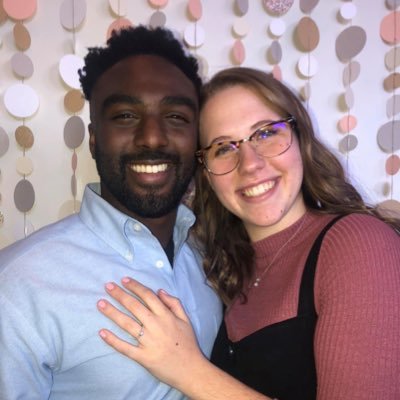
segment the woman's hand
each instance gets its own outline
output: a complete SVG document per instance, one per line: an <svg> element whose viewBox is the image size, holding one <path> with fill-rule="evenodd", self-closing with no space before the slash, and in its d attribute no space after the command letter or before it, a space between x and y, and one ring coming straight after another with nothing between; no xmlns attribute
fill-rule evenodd
<svg viewBox="0 0 400 400"><path fill-rule="evenodd" d="M173 386L180 387L179 382L190 379L190 370L204 363L205 359L198 346L196 338L188 317L185 312L179 300L162 290L158 291L158 296L152 291L138 282L130 278L123 278L122 286L137 296L141 301L130 295L114 283L107 283L106 288L107 293L128 310L136 319L129 316L115 308L112 304L103 299L97 303L99 311L109 318L128 333L137 339L138 344L134 345L118 338L115 334L105 329L100 330L99 334L104 341L116 350L142 365L159 379Z"/></svg>

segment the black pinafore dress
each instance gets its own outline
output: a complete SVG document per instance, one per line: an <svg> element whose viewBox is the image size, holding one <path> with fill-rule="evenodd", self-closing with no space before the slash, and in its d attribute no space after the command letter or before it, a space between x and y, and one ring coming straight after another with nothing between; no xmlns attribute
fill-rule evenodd
<svg viewBox="0 0 400 400"><path fill-rule="evenodd" d="M270 397L282 400L312 400L316 398L317 381L313 345L314 334L317 317L314 302L314 276L320 248L325 234L340 217L336 217L325 226L315 241L309 254L305 265L301 281L297 316L263 328L236 342L230 341L228 337L225 322L223 322L214 345L211 361L219 367L254 389Z"/></svg>

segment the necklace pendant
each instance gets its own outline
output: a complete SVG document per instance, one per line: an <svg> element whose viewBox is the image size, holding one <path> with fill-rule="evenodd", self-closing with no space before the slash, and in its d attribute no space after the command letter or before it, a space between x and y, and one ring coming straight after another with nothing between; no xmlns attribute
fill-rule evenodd
<svg viewBox="0 0 400 400"><path fill-rule="evenodd" d="M258 287L259 286L260 278L256 278L255 282L253 284L254 287Z"/></svg>

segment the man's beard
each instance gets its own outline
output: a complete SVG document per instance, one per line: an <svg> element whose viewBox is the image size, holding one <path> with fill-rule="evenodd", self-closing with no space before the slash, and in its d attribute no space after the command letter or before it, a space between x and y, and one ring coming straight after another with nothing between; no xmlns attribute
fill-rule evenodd
<svg viewBox="0 0 400 400"><path fill-rule="evenodd" d="M185 167L182 163L179 155L174 155L160 151L151 151L147 150L133 155L124 155L119 158L110 156L103 153L96 144L95 155L97 169L102 183L107 189L118 201L122 205L131 212L143 218L158 218L163 216L176 209L188 187L194 172L195 166L195 160L193 156L193 162ZM150 160L163 162L170 161L175 168L175 182L168 194L161 196L157 193L157 185L151 186L145 185L146 195L141 195L130 189L126 181L126 176L127 166L133 162L148 161Z"/></svg>

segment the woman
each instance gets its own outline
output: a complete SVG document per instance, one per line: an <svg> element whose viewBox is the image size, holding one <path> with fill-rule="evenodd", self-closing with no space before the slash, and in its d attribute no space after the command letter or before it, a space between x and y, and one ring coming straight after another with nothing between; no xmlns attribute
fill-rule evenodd
<svg viewBox="0 0 400 400"><path fill-rule="evenodd" d="M204 267L210 281L226 304L225 320L215 344L212 359L215 365L208 362L198 350L188 319L178 301L161 290L157 296L133 280L125 278L122 285L143 300L147 307L112 283L107 285L108 293L126 307L140 322L136 322L104 300L99 302L99 310L138 339L137 347L122 341L106 329L100 332L101 337L117 350L142 364L158 377L194 399L357 399L400 399L400 252L399 221L381 216L377 209L367 206L353 186L346 181L343 169L338 161L315 137L310 119L303 105L289 89L266 73L248 68L233 68L217 73L205 87L200 122L200 150L197 155L204 168L197 173L194 208L198 218L195 233L198 241L204 245Z"/></svg>

